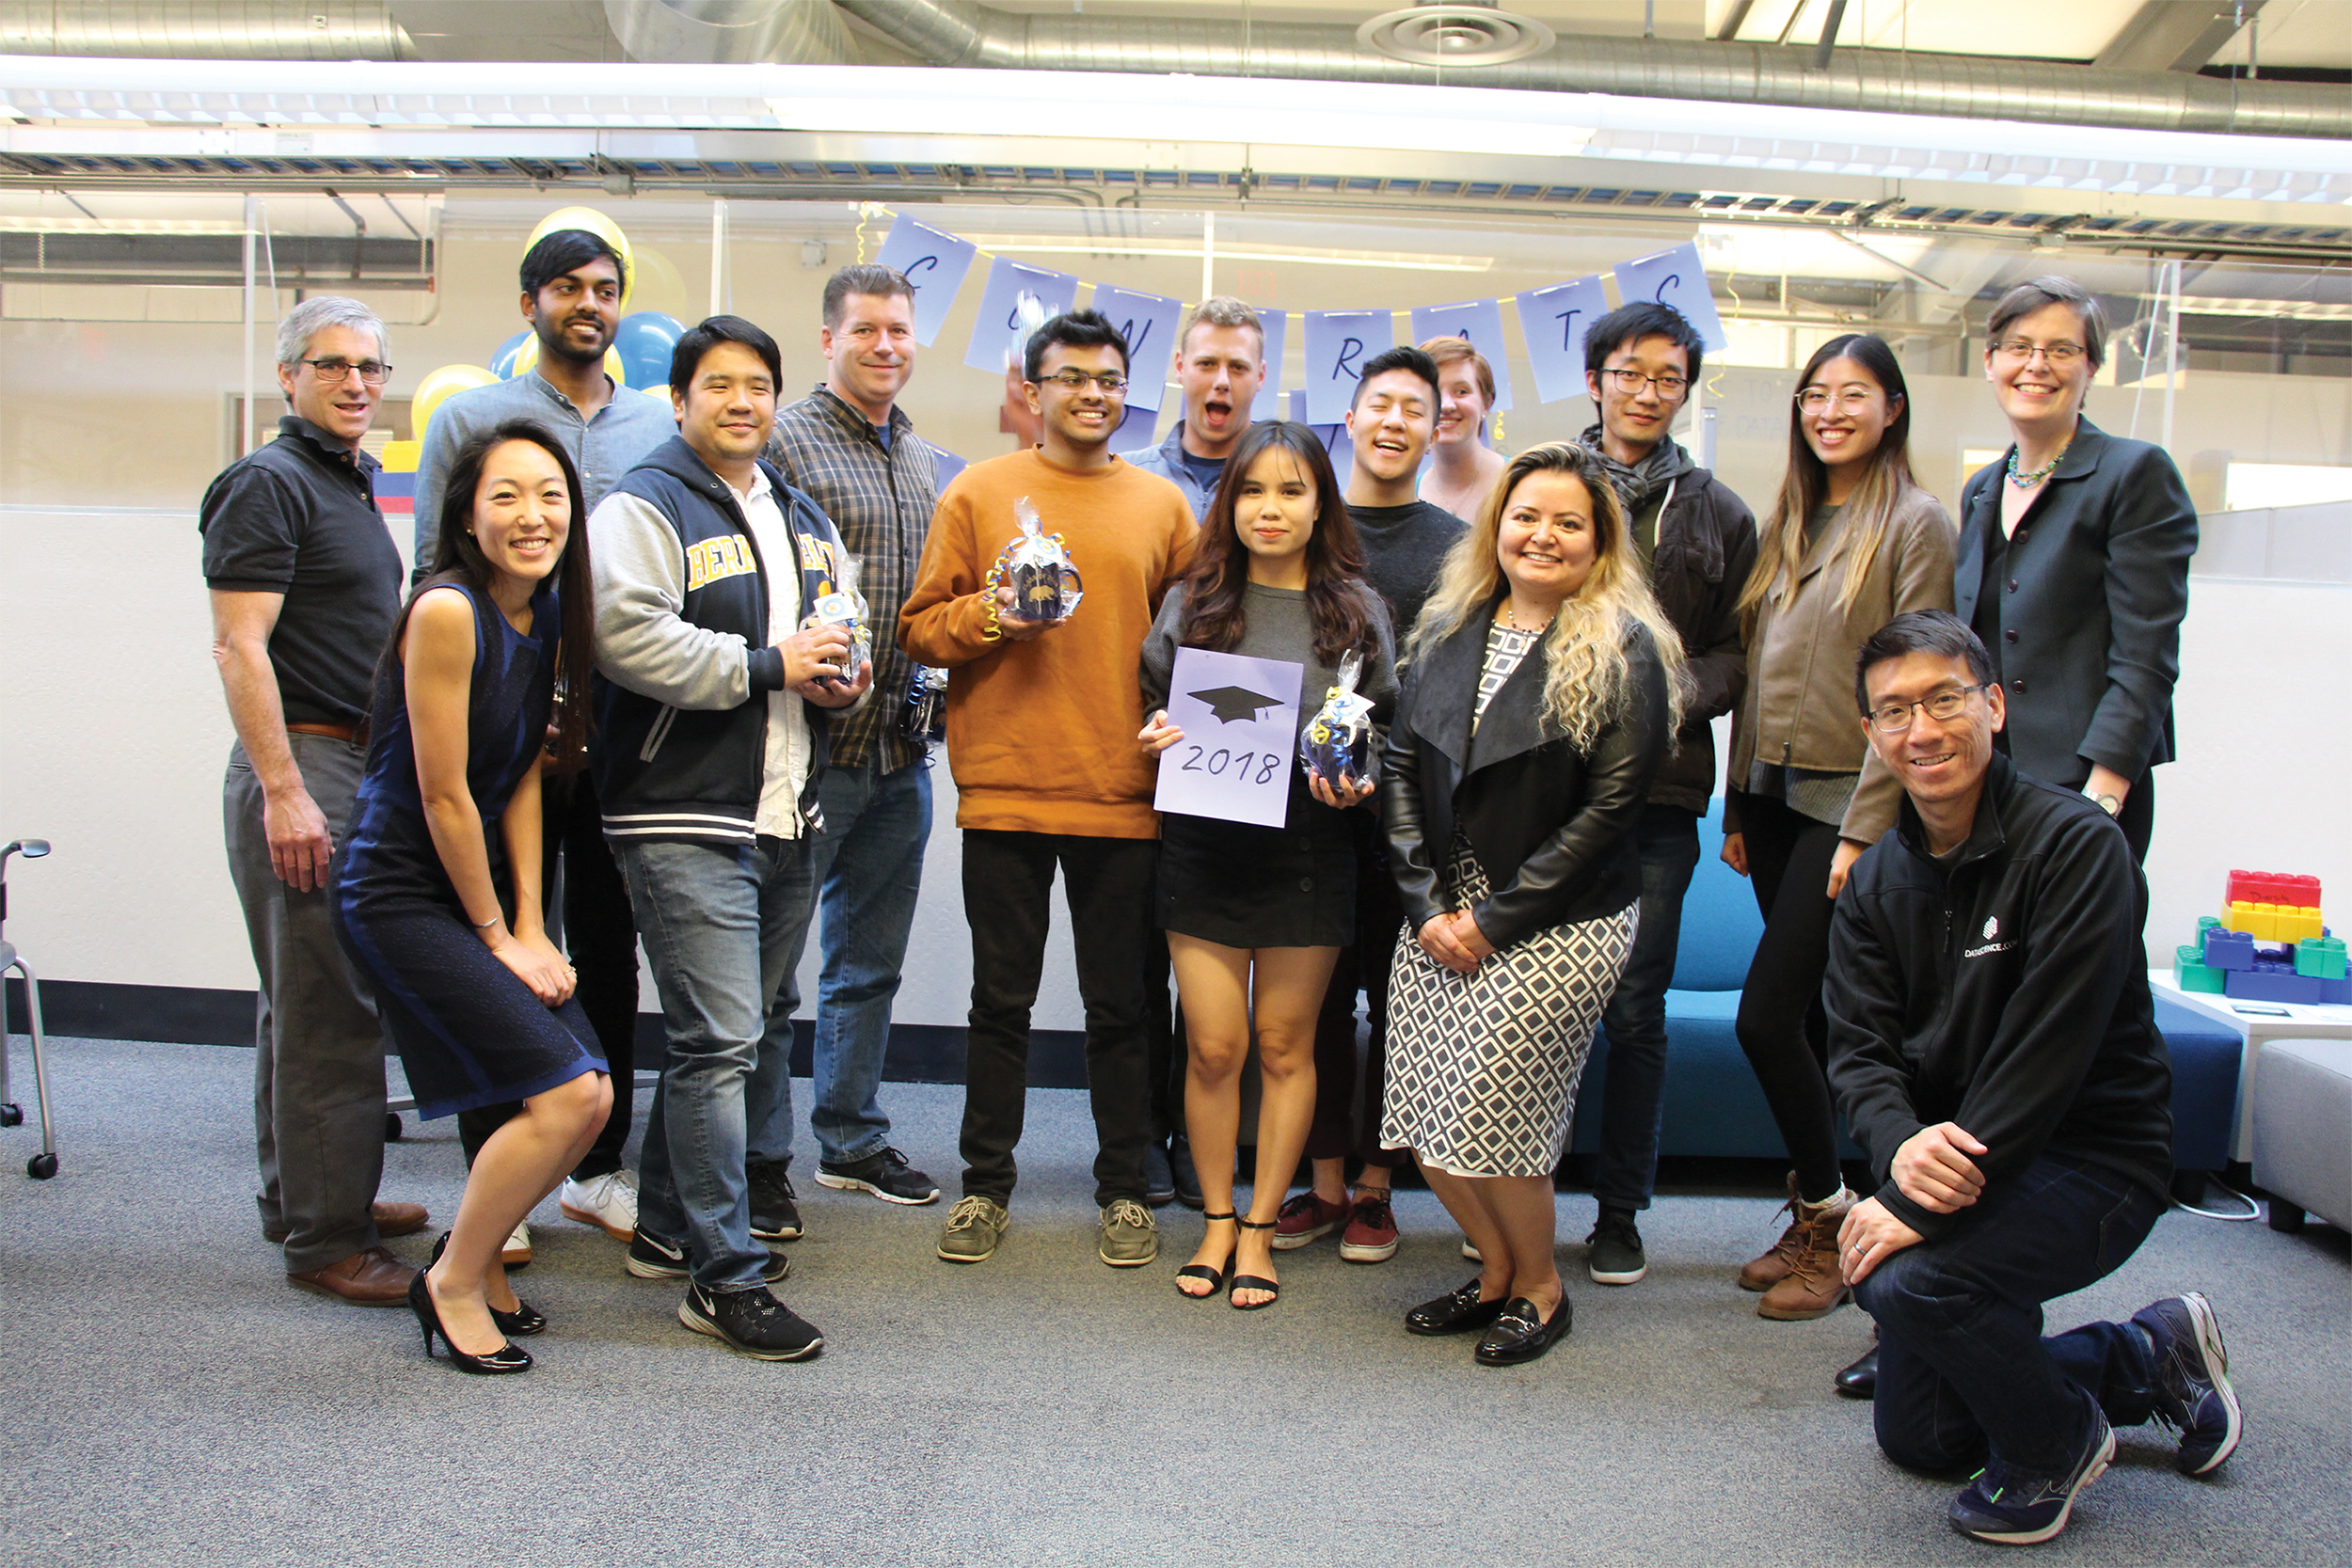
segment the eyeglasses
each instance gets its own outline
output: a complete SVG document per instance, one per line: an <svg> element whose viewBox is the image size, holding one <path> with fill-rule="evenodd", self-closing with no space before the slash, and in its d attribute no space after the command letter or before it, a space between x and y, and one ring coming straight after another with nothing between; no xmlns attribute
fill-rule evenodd
<svg viewBox="0 0 2352 1568"><path fill-rule="evenodd" d="M1627 396L1638 396L1645 386L1654 387L1661 397L1668 401L1677 400L1685 394L1690 385L1689 378L1677 375L1653 376L1634 368L1609 368L1602 372L1611 377L1619 392Z"/></svg>
<svg viewBox="0 0 2352 1568"><path fill-rule="evenodd" d="M2065 368L2084 357L2088 352L2084 345L2066 341L2040 345L2022 339L2010 339L1994 344L1994 352L2001 357L2022 363L2028 362L2039 353L2053 368Z"/></svg>
<svg viewBox="0 0 2352 1568"><path fill-rule="evenodd" d="M393 368L389 364L375 360L365 360L355 363L340 357L298 360L297 362L309 366L320 380L332 384L344 382L355 369L364 384L372 386L383 385Z"/></svg>
<svg viewBox="0 0 2352 1568"><path fill-rule="evenodd" d="M1072 393L1081 392L1090 384L1097 386L1105 396L1120 395L1129 384L1127 376L1118 372L1091 373L1073 369L1066 369L1040 378L1040 384L1054 384Z"/></svg>
<svg viewBox="0 0 2352 1568"><path fill-rule="evenodd" d="M1801 392L1796 397L1797 405L1807 415L1820 415L1834 404L1839 413L1849 415L1857 413L1868 406L1879 396L1877 392L1856 388L1848 388L1833 397L1826 389L1812 387Z"/></svg>
<svg viewBox="0 0 2352 1568"><path fill-rule="evenodd" d="M1914 724L1914 709L1923 710L1932 719L1944 722L1958 718L1965 709L1969 695L1987 689L1992 683L1987 683L1941 690L1915 702L1891 702L1873 708L1868 716L1871 726L1881 733L1892 735L1907 732Z"/></svg>

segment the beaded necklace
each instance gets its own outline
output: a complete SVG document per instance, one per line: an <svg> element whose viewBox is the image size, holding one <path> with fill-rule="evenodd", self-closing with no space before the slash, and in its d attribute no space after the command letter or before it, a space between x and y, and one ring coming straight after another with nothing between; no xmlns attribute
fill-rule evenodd
<svg viewBox="0 0 2352 1568"><path fill-rule="evenodd" d="M2018 467L2019 448L2012 444L2007 458L2006 470L2009 483L2022 489L2030 489L2038 486L2048 478L2061 460L2071 444L2071 439L2044 465L2029 472L2021 472Z"/></svg>

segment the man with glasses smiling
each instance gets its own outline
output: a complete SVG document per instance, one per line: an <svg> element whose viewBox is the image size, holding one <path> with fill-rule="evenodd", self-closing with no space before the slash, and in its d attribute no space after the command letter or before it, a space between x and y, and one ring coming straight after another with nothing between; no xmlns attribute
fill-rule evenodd
<svg viewBox="0 0 2352 1568"><path fill-rule="evenodd" d="M2054 1537L2116 1450L2112 1428L2158 1420L2180 1433L2176 1467L2192 1476L2215 1471L2236 1447L2242 1424L2217 1319L2203 1294L2164 1297L2122 1323L2093 1323L2044 1339L2042 1303L2089 1287L2126 1262L2166 1209L2170 1164L2169 1069L2140 955L2148 892L2121 832L2097 804L2017 770L1994 747L2008 712L1986 649L1957 616L1930 610L1899 614L1864 642L1856 657L1855 694L1870 746L1905 791L1895 828L1857 859L1835 911L1824 999L1830 1021L1830 1080L1882 1185L1851 1209L1837 1237L1841 1275L1881 1330L1874 1421L1881 1449L1899 1465L1933 1473L1977 1472L1949 1507L1952 1527L1981 1541L2026 1545Z"/></svg>
<svg viewBox="0 0 2352 1568"><path fill-rule="evenodd" d="M1189 562L1196 527L1178 487L1120 460L1107 446L1123 412L1129 354L1115 325L1089 309L1053 317L1029 337L1025 355L1025 398L1042 421L1040 446L973 465L944 494L898 626L899 643L914 660L955 670L946 698L947 751L959 795L964 903L974 956L962 1134L962 1196L947 1218L936 1251L945 1261L975 1264L992 1257L1007 1227L1025 1106L1031 1009L1038 994L1056 870L1063 877L1086 1023L1086 1060L1099 1149L1093 1168L1101 1260L1114 1267L1140 1267L1157 1256L1157 1229L1144 1199L1149 1125L1144 980L1157 839L1153 769L1134 738L1143 725L1139 651L1166 592ZM1056 623L1019 620L993 565L1019 534L1014 507L1026 498L1047 533L1058 537L1083 580L1083 603Z"/></svg>
<svg viewBox="0 0 2352 1568"><path fill-rule="evenodd" d="M383 323L362 303L324 295L299 304L278 328L278 379L291 407L271 442L228 467L205 492L199 517L214 626L213 649L236 734L224 787L227 848L259 975L255 1106L262 1233L282 1246L290 1283L359 1306L399 1307L415 1272L380 1246L381 1239L423 1228L423 1206L373 1202L381 1170L386 1098L383 1035L370 996L350 973L330 925L326 887L336 837L348 818L363 767L372 674L401 610L402 562L372 491L377 463L361 450L389 372Z"/></svg>

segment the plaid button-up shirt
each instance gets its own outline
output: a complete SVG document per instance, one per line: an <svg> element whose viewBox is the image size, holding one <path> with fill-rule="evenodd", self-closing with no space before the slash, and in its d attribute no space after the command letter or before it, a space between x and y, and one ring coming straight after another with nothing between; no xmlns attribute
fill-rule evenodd
<svg viewBox="0 0 2352 1568"><path fill-rule="evenodd" d="M934 449L915 435L904 410L893 405L887 448L863 414L820 384L810 396L780 411L765 454L795 487L809 495L835 524L849 551L859 562L858 586L868 605L875 669L872 698L857 709L833 716L830 732L832 765L864 768L879 760L881 771L890 773L922 758L927 749L903 739L899 727L914 665L896 642L897 618L914 578L938 497Z"/></svg>

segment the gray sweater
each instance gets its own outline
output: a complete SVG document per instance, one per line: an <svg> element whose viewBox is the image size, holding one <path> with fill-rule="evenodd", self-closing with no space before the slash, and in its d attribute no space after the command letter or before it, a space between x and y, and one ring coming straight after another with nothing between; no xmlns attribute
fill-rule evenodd
<svg viewBox="0 0 2352 1568"><path fill-rule="evenodd" d="M1337 681L1336 667L1320 661L1313 650L1313 628L1304 591L1274 588L1252 583L1246 587L1244 634L1229 652L1245 657L1297 662L1305 666L1298 716L1301 733L1322 705L1328 689ZM1169 590L1141 650L1140 678L1146 714L1166 706L1176 649L1180 645L1185 592L1182 583ZM1385 732L1398 693L1388 610L1376 591L1358 585L1377 639L1364 661L1356 690L1375 704L1373 718L1377 731Z"/></svg>

